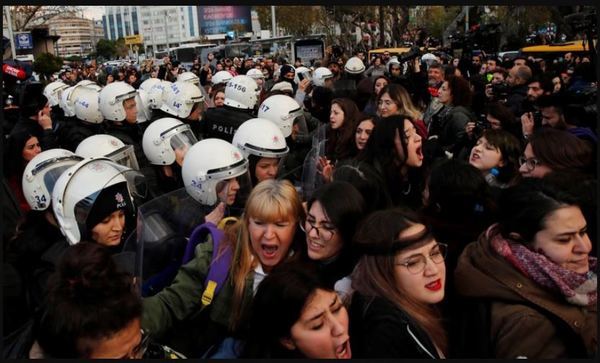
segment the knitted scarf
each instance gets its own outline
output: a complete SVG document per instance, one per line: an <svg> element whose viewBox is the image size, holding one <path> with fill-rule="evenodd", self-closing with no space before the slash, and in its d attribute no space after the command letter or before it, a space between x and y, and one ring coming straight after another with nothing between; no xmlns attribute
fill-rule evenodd
<svg viewBox="0 0 600 363"><path fill-rule="evenodd" d="M492 225L486 232L487 239L491 241L491 245L495 252L504 258L525 276L547 289L561 293L570 304L581 306L590 306L596 304L597 300L597 275L596 271L597 263L597 258L589 256L589 271L583 274L572 271L562 267L556 264L543 254L533 251L522 244L517 242L505 239L495 228L498 225Z"/></svg>

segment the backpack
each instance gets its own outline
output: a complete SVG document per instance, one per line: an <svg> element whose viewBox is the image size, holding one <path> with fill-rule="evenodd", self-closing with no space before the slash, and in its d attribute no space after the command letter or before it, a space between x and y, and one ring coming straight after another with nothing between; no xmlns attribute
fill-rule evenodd
<svg viewBox="0 0 600 363"><path fill-rule="evenodd" d="M182 264L185 264L194 258L194 252L197 245L206 241L207 234L211 235L213 243L213 249L210 267L204 283L204 289L201 300L204 308L210 304L214 298L219 292L228 275L233 255L231 248L225 248L222 254L218 255L220 251L219 247L224 235L224 231L216 227L213 223L207 222L196 227L190 236L182 260Z"/></svg>

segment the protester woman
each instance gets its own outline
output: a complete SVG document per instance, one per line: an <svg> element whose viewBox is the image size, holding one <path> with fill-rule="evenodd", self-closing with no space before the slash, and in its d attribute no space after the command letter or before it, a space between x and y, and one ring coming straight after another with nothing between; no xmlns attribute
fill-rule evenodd
<svg viewBox="0 0 600 363"><path fill-rule="evenodd" d="M31 209L23 193L22 184L22 177L26 164L42 151L38 138L32 134L26 131L19 132L11 134L6 140L4 158L4 175L17 199L23 213L26 213Z"/></svg>
<svg viewBox="0 0 600 363"><path fill-rule="evenodd" d="M410 96L406 89L402 86L397 84L389 84L382 89L377 99L377 114L381 117L388 117L392 115L398 115L402 114L410 116L418 130L419 134L422 138L427 138L427 130L422 120L423 116L419 109L414 105Z"/></svg>
<svg viewBox="0 0 600 363"><path fill-rule="evenodd" d="M501 130L487 129L478 139L470 154L469 163L481 171L490 186L503 189L516 184L520 180L519 166L519 158L521 154L521 145L518 139L513 135L507 131Z"/></svg>
<svg viewBox="0 0 600 363"><path fill-rule="evenodd" d="M62 258L56 272L50 279L47 298L42 310L35 314L33 324L19 332L22 339L19 344L12 345L13 350L4 358L77 358L90 359L97 358L116 359L141 358L145 350L147 339L143 339L140 323L142 308L141 300L134 287L133 277L119 269L105 248L97 244L84 242L68 249Z"/></svg>
<svg viewBox="0 0 600 363"><path fill-rule="evenodd" d="M446 335L438 312L435 306L444 299L445 273L444 259L447 245L438 242L432 237L430 232L411 211L399 209L376 211L368 217L358 230L354 240L356 246L363 254L351 278L354 291L350 308L350 331L353 356L357 358L418 358L437 359L446 357Z"/></svg>
<svg viewBox="0 0 600 363"><path fill-rule="evenodd" d="M371 135L370 139L362 153L356 158L370 166L384 183L386 191L390 200L393 205L405 204L417 209L421 204L421 192L423 183L420 168L423 164L422 139L410 117L403 115L395 115L381 119Z"/></svg>
<svg viewBox="0 0 600 363"><path fill-rule="evenodd" d="M242 358L300 358L323 359L348 359L352 357L348 328L349 322L348 313L340 298L331 287L321 281L316 271L309 266L288 263L277 268L261 282L252 303L250 311L249 325Z"/></svg>
<svg viewBox="0 0 600 363"><path fill-rule="evenodd" d="M373 116L369 116L361 113L359 116L359 121L356 127L355 138L356 148L360 151L364 150L367 142L372 132L376 125L377 118Z"/></svg>
<svg viewBox="0 0 600 363"><path fill-rule="evenodd" d="M180 269L172 284L157 294L144 300L143 328L153 332L157 338L164 339L176 332L194 340L189 353L183 353L190 356L202 356L211 347L238 330L241 318L248 309L253 293L262 279L281 263L299 257L299 250L305 245L302 234L296 234L299 221L304 219L304 213L299 196L290 181L265 180L257 185L252 191L247 201L245 210L240 221L229 229L220 245L224 253L228 249L234 254L222 290L205 306L202 301L205 280L210 267L213 250L213 243L211 239L198 245L195 251L195 258ZM185 329L191 329L195 333L190 336ZM168 344L179 350L176 344ZM205 314L198 314L201 310Z"/></svg>
<svg viewBox="0 0 600 363"><path fill-rule="evenodd" d="M529 177L540 178L552 171L565 171L569 170L574 172L587 173L594 165L592 164L593 156L590 148L585 142L566 131L552 128L543 128L536 131L530 136L522 156L519 160L520 166L519 170L523 177L527 178Z"/></svg>
<svg viewBox="0 0 600 363"><path fill-rule="evenodd" d="M472 94L468 81L462 77L452 76L448 76L442 84L439 90L439 102L443 104L442 108L433 118L431 122L428 126L428 135L430 139L435 136L437 145L440 149L435 153L439 156L443 156L446 152L452 154L457 154L461 151L463 138L466 137L465 127L468 122L474 120L475 118L470 109Z"/></svg>
<svg viewBox="0 0 600 363"><path fill-rule="evenodd" d="M354 140L354 134L358 120L359 111L355 103L351 99L345 98L339 98L332 100L329 120L329 124L327 128L326 157L334 166L337 161L351 158L355 156L357 152L356 146Z"/></svg>
<svg viewBox="0 0 600 363"><path fill-rule="evenodd" d="M379 96L380 91L391 82L389 80L385 75L381 75L374 78L373 82L373 86L371 96L367 102L364 109L363 108L363 113L369 115L376 115L378 106L377 104L377 100Z"/></svg>
<svg viewBox="0 0 600 363"><path fill-rule="evenodd" d="M350 246L356 227L363 216L365 203L362 196L351 184L341 181L333 181L316 190L307 203L307 212L306 219L299 225L306 234L307 254L308 259L317 263L322 278L331 288L339 280L351 273L357 261L357 256Z"/></svg>
<svg viewBox="0 0 600 363"><path fill-rule="evenodd" d="M464 317L457 319L463 322L472 321L473 325L460 330L466 334L454 336L462 343L457 343L457 356L474 356L471 351L481 349L480 340L489 341L489 351L478 354L479 358L499 358L514 359L591 358L597 355L597 258L590 255L592 247L587 231L587 224L575 197L563 191L545 180L529 179L515 187L507 189L500 201L498 223L493 225L475 242L467 246L459 261L455 276L455 285L458 293L468 299L482 302L487 308L487 319L482 319L478 309L464 310ZM472 335L485 330L488 335L473 339Z"/></svg>

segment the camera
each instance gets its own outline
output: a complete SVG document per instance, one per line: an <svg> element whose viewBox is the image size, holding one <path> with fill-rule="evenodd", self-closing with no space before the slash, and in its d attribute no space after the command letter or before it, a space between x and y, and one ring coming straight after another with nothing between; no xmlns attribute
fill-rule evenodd
<svg viewBox="0 0 600 363"><path fill-rule="evenodd" d="M508 98L508 94L510 88L508 84L504 82L501 83L493 84L492 85L492 92L495 98L498 99L504 99Z"/></svg>
<svg viewBox="0 0 600 363"><path fill-rule="evenodd" d="M475 126L473 130L473 134L476 139L480 137L483 132L487 129L491 128L491 125L487 119L486 114L480 114L478 118L475 121Z"/></svg>
<svg viewBox="0 0 600 363"><path fill-rule="evenodd" d="M420 48L418 46L414 46L407 52L402 54L398 59L400 63L407 62L417 57L421 54Z"/></svg>

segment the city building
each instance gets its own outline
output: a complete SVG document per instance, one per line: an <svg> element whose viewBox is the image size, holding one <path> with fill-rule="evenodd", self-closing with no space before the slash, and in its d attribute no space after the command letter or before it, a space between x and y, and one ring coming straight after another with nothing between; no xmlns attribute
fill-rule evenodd
<svg viewBox="0 0 600 363"><path fill-rule="evenodd" d="M141 34L146 53L151 53L185 43L202 41L199 31L198 12L197 6L105 6L105 14L102 18L106 39L115 40L137 34Z"/></svg>
<svg viewBox="0 0 600 363"><path fill-rule="evenodd" d="M51 35L61 36L56 45L57 55L61 57L78 56L84 57L95 51L96 44L99 39L103 38L103 31L102 26L98 27L94 20L83 18L72 11L52 17L47 23Z"/></svg>

